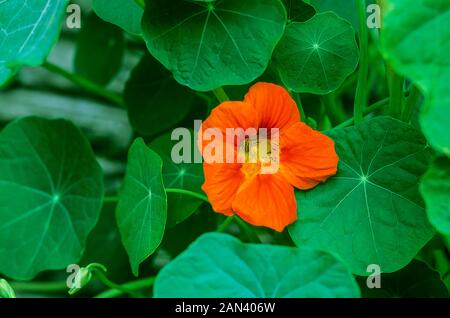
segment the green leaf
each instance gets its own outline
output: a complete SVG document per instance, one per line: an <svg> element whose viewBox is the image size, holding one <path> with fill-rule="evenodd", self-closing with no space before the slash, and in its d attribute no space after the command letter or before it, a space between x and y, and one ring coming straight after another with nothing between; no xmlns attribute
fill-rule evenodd
<svg viewBox="0 0 450 318"><path fill-rule="evenodd" d="M129 256L133 274L137 276L139 271L139 265L155 251L161 243L164 233L167 216L167 199L163 184L162 173L162 162L158 155L146 146L142 139L138 138L130 148L128 158L128 164L123 188L116 212L116 218L124 246Z"/></svg>
<svg viewBox="0 0 450 318"><path fill-rule="evenodd" d="M48 0L44 1L25 0L21 1L0 1L0 85L2 85L19 70L21 66L38 66L44 62L51 49L57 40L60 30L60 25L64 15L68 0Z"/></svg>
<svg viewBox="0 0 450 318"><path fill-rule="evenodd" d="M421 180L420 190L425 201L427 209L428 217L432 225L442 234L450 237L450 159L443 157L437 159L429 166L428 170Z"/></svg>
<svg viewBox="0 0 450 318"><path fill-rule="evenodd" d="M132 72L131 76L127 82L124 95L125 103L127 107L130 121L134 129L142 135L155 135L165 131L173 127L185 118L189 112L194 101L195 93L186 87L179 84L175 81L172 74L168 71L150 55L145 55Z"/></svg>
<svg viewBox="0 0 450 318"><path fill-rule="evenodd" d="M189 162L175 163L172 157L172 151L175 145L181 143L178 141L173 141L170 134L163 135L154 140L149 146L156 151L163 161L163 179L166 188L178 188L202 194L201 187L204 181L203 171L203 167L201 163L192 162L194 157L194 151L198 151L196 141L193 139L194 133L186 129L184 131L189 133L187 140L182 139L183 144L188 143L186 149L180 152L184 155L184 151L190 151ZM203 201L182 194L176 193L168 193L168 210L167 227L171 227L183 221L199 208ZM178 150L175 155L179 155Z"/></svg>
<svg viewBox="0 0 450 318"><path fill-rule="evenodd" d="M359 26L358 13L356 9L356 4L355 0L309 0L309 2L319 14L324 12L331 11L337 14L337 15L351 23L354 29L357 31L359 30ZM365 0L367 4L371 3L372 1Z"/></svg>
<svg viewBox="0 0 450 318"><path fill-rule="evenodd" d="M260 0L246 1L238 0L216 1L187 1L147 0L142 26L145 40L150 53L160 61L166 68L173 72L175 79L180 83L198 91L208 91L224 85L236 85L247 84L262 74L269 63L273 50L283 33L286 21L286 12L280 0Z"/></svg>
<svg viewBox="0 0 450 318"><path fill-rule="evenodd" d="M306 248L294 248L260 244L244 244L232 236L214 233L204 235L197 240L184 252L160 271L155 282L154 297L175 298L189 298L193 297L208 298L285 298L308 297L359 297L359 289L353 277L343 265L330 254Z"/></svg>
<svg viewBox="0 0 450 318"><path fill-rule="evenodd" d="M28 117L9 124L0 134L0 210L0 272L14 279L23 280L31 279L43 270L60 269L79 261L85 246L86 238L97 222L102 204L103 192L103 179L101 170L87 140L73 124L64 120L48 120L32 117Z"/></svg>
<svg viewBox="0 0 450 318"><path fill-rule="evenodd" d="M402 0L388 0L386 4L386 8L384 12L383 30L381 39L383 55L392 65L396 71L412 80L421 90L426 97L426 103L423 107L420 118L422 129L432 147L450 157L450 135L447 130L450 122L450 97L448 93L450 89L450 60L448 52L450 51L450 30L449 26L450 12L450 2L446 0L416 0L412 6L410 1ZM426 45L418 45L418 43L426 43Z"/></svg>
<svg viewBox="0 0 450 318"><path fill-rule="evenodd" d="M373 278L360 277L359 280L361 289L362 297L367 298L444 298L448 297L448 292L445 285L441 279L439 273L429 267L424 262L413 260L408 266L395 273L385 274L380 274L381 288L368 289L366 281Z"/></svg>
<svg viewBox="0 0 450 318"><path fill-rule="evenodd" d="M326 94L338 89L347 76L354 72L358 63L359 55L354 31L350 24L331 12L316 15L305 23L291 23L286 27L286 31L274 54L274 64L277 69L284 84L290 89L296 92L305 92L317 94Z"/></svg>
<svg viewBox="0 0 450 318"><path fill-rule="evenodd" d="M313 17L316 13L316 10L310 5L301 0L283 0L283 2L287 11L288 18L288 22L304 22L308 20Z"/></svg>
<svg viewBox="0 0 450 318"><path fill-rule="evenodd" d="M123 58L125 49L125 40L122 31L114 25L107 23L100 19L93 13L85 19L85 23L79 34L77 42L77 48L74 62L75 70L77 73L100 85L105 85L111 81L121 68Z"/></svg>
<svg viewBox="0 0 450 318"><path fill-rule="evenodd" d="M117 25L129 33L136 35L141 35L142 32L141 27L141 20L144 12L143 8L138 5L135 0L94 0L92 5L93 9L98 16L107 22L112 23Z"/></svg>
<svg viewBox="0 0 450 318"><path fill-rule="evenodd" d="M422 247L432 238L434 231L428 220L418 188L419 177L425 172L430 156L430 150L421 134L407 124L388 117L379 117L354 127L332 130L328 134L335 142L339 158L338 173L326 182L309 191L296 191L299 220L288 229L294 241L298 246L308 245L334 253L340 256L356 275L368 275L367 268L369 264L378 264L383 272L393 272L407 265Z"/></svg>

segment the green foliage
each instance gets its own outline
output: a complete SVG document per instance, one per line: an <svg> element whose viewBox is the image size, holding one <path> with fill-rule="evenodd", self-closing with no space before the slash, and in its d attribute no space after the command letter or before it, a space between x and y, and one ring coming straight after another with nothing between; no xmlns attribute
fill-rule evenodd
<svg viewBox="0 0 450 318"><path fill-rule="evenodd" d="M259 244L244 244L231 236L220 234L212 233L203 235L184 252L162 270L157 277L155 285L155 297L200 297L211 298L215 297L252 298L333 297L359 297L359 290L354 279L347 270L337 259L326 253L304 248L292 248Z"/></svg>
<svg viewBox="0 0 450 318"><path fill-rule="evenodd" d="M43 63L58 37L60 30L60 25L68 0L51 0L44 1L25 0L21 1L4 1L0 2L0 86L5 83L12 76L24 65L31 66L37 66Z"/></svg>
<svg viewBox="0 0 450 318"><path fill-rule="evenodd" d="M63 120L46 120L33 117L29 117L10 123L0 134L0 272L14 279L25 280L33 278L42 270L61 269L80 260L84 249L87 236L96 224L99 216L103 195L102 171L97 163L87 140L73 124Z"/></svg>
<svg viewBox="0 0 450 318"><path fill-rule="evenodd" d="M326 13L318 14L306 22L302 23L292 23L287 26L285 33L274 54L274 62L279 71L282 80L286 87L296 92L307 92L317 94L327 94L337 89L343 82L347 76L354 72L358 62L358 49L355 39L354 31L350 24L333 13Z"/></svg>
<svg viewBox="0 0 450 318"><path fill-rule="evenodd" d="M450 120L450 97L448 93L450 89L450 59L447 53L450 49L450 30L449 26L450 12L450 2L446 0L438 0L434 1L422 0L415 1L413 6L409 0L387 0L384 16L382 38L382 47L384 56L398 72L412 80L422 91L426 97L426 104L421 111L420 118L422 129L432 147L450 157L450 135L448 131L448 124ZM418 45L418 43L426 43L426 45Z"/></svg>
<svg viewBox="0 0 450 318"><path fill-rule="evenodd" d="M421 134L409 125L388 117L379 117L351 128L331 130L328 134L336 143L336 149L339 159L338 173L327 182L309 191L297 191L297 195L299 221L288 229L294 241L299 246L308 245L332 252L340 256L356 275L367 275L367 265L378 264L383 272L393 272L403 267L411 261L417 253L433 236L434 231L428 221L418 187L419 178L425 172L430 156L430 150Z"/></svg>
<svg viewBox="0 0 450 318"><path fill-rule="evenodd" d="M156 250L162 240L167 218L167 197L164 188L162 176L162 162L160 158L157 154L147 147L142 139L137 139L133 144L130 149L128 157L128 165L123 187L117 209L116 216L123 243L128 254L133 272L137 277L139 270L139 265Z"/></svg>
<svg viewBox="0 0 450 318"><path fill-rule="evenodd" d="M316 13L315 8L301 0L283 0L283 2L287 11L288 22L303 22L308 20L313 17Z"/></svg>
<svg viewBox="0 0 450 318"><path fill-rule="evenodd" d="M143 14L143 8L139 6L135 0L93 0L92 7L96 14L101 18L106 21L117 25L123 29L131 34L136 35L141 35L142 32L140 24Z"/></svg>
<svg viewBox="0 0 450 318"><path fill-rule="evenodd" d="M286 21L286 12L280 0L256 0L252 1L230 0L220 2L180 1L153 0L147 1L142 25L144 38L150 53L168 69L173 72L175 78L179 83L199 91L208 91L224 85L234 85L247 84L262 74L267 66L274 48L281 37L283 33Z"/></svg>

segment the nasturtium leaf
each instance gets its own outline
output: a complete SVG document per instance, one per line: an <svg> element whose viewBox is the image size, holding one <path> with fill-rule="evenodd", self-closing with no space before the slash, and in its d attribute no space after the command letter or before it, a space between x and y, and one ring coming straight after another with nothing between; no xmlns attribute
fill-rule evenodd
<svg viewBox="0 0 450 318"><path fill-rule="evenodd" d="M74 63L75 71L86 78L100 85L104 85L110 82L120 69L122 64L125 48L125 40L121 29L98 18L94 13L84 19L85 23L78 36L77 47Z"/></svg>
<svg viewBox="0 0 450 318"><path fill-rule="evenodd" d="M22 280L33 279L40 271L65 268L69 264L78 262L82 255L87 237L97 222L102 204L103 192L103 178L101 170L87 140L73 124L64 120L49 120L31 117L11 122L0 134L0 272L12 278Z"/></svg>
<svg viewBox="0 0 450 318"><path fill-rule="evenodd" d="M316 13L316 11L313 6L310 5L301 0L283 0L283 2L287 11L288 22L303 22L308 20L313 17Z"/></svg>
<svg viewBox="0 0 450 318"><path fill-rule="evenodd" d="M337 15L351 23L355 30L358 31L359 29L359 23L357 7L355 1L361 1L359 0L308 0L310 5L312 5L317 12L320 13L324 12L331 11L337 14ZM365 0L367 5L373 1Z"/></svg>
<svg viewBox="0 0 450 318"><path fill-rule="evenodd" d="M310 191L296 191L299 220L288 229L297 246L307 245L338 254L354 273L360 275L368 275L367 268L369 264L378 264L383 272L393 272L407 265L422 247L432 238L434 231L428 220L418 187L419 179L426 169L431 152L422 135L411 126L389 117L379 117L350 128L331 130L328 134L335 142L336 150L339 157L338 174Z"/></svg>
<svg viewBox="0 0 450 318"><path fill-rule="evenodd" d="M146 0L146 7L142 23L144 38L151 54L155 57L168 69L173 72L175 79L180 83L198 91L208 91L224 85L236 85L247 84L262 74L268 65L274 48L284 32L286 21L286 12L281 0L260 0L246 1L238 0L216 1L186 1Z"/></svg>
<svg viewBox="0 0 450 318"><path fill-rule="evenodd" d="M106 21L117 25L126 31L131 34L137 35L141 35L142 32L141 27L141 22L144 11L142 7L134 0L93 0L92 7L96 14L101 18Z"/></svg>
<svg viewBox="0 0 450 318"><path fill-rule="evenodd" d="M359 56L354 30L350 24L332 12L327 12L316 15L306 22L300 23L295 22L287 25L285 33L274 53L274 65L278 69L282 82L290 89L296 92L301 92L319 94L326 94L338 89L347 76L354 72L358 64Z"/></svg>
<svg viewBox="0 0 450 318"><path fill-rule="evenodd" d="M161 243L164 233L167 216L167 199L163 184L162 173L162 161L156 153L146 146L143 140L140 138L134 142L129 151L128 162L124 184L116 212L116 218L123 243L128 254L133 273L137 277L139 270L139 265L155 251Z"/></svg>
<svg viewBox="0 0 450 318"><path fill-rule="evenodd" d="M421 180L420 190L425 201L428 217L432 225L436 228L438 232L450 237L450 159L444 157L436 159L429 167L428 170Z"/></svg>
<svg viewBox="0 0 450 318"><path fill-rule="evenodd" d="M69 0L47 0L43 1L29 0L23 0L21 1L0 1L0 85L2 85L19 70L21 66L37 66L43 63L57 39L59 35L61 23Z"/></svg>
<svg viewBox="0 0 450 318"><path fill-rule="evenodd" d="M197 144L194 138L194 132L186 129L181 130L190 134L183 134L183 137L175 136L177 140L172 140L171 133L163 135L154 140L149 146L160 156L163 161L163 177L165 188L175 188L189 191L200 194L203 194L201 187L204 181L203 170L202 163L194 163L194 151L198 151ZM171 227L183 221L199 208L202 203L202 201L191 196L178 193L167 193L168 202L167 227ZM181 156L185 156L188 160L178 163L182 159ZM173 159L173 155L178 157ZM179 142L178 138L182 138ZM199 153L197 157L201 157ZM184 148L180 149L181 145Z"/></svg>
<svg viewBox="0 0 450 318"><path fill-rule="evenodd" d="M362 277L358 278L360 284L362 296L364 298L445 298L449 296L447 289L438 272L430 268L428 265L421 261L413 260L410 264L399 271L392 273L381 274L380 277L381 288L367 288L367 279L372 280L373 278Z"/></svg>
<svg viewBox="0 0 450 318"><path fill-rule="evenodd" d="M195 93L188 88L179 84L174 80L173 75L152 57L146 54L132 72L131 76L127 82L124 95L125 103L127 107L130 121L134 129L142 135L155 135L171 128L184 119L189 112L194 101Z"/></svg>
<svg viewBox="0 0 450 318"><path fill-rule="evenodd" d="M432 147L450 157L450 135L447 130L450 122L450 74L450 28L450 0L416 0L412 6L411 1L403 0L386 0L386 7L384 11L383 28L381 41L383 54L396 71L412 80L422 91L426 97L425 104L422 109L420 119L422 130ZM418 43L426 43L426 45L418 45Z"/></svg>
<svg viewBox="0 0 450 318"><path fill-rule="evenodd" d="M335 258L327 253L306 248L298 248L259 244L245 244L233 237L225 234L211 233L202 236L197 240L184 252L163 268L158 275L155 284L154 293L155 297L182 298L202 297L207 298L283 298L306 297L359 297L359 289L353 277L343 265Z"/></svg>

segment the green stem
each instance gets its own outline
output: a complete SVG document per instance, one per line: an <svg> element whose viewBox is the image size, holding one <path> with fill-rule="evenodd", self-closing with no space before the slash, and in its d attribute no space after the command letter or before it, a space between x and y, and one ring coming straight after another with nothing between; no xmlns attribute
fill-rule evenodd
<svg viewBox="0 0 450 318"><path fill-rule="evenodd" d="M111 289L121 291L122 293L126 293L129 294L134 297L139 297L139 294L134 291L134 290L126 288L125 286L117 284L109 280L105 274L100 271L96 271L94 272L96 276L103 284Z"/></svg>
<svg viewBox="0 0 450 318"><path fill-rule="evenodd" d="M82 88L87 91L91 93L99 96L115 104L123 107L123 100L121 96L115 93L110 91L99 85L79 75L71 73L67 71L56 65L49 62L45 62L42 66L46 69L51 72L59 75L63 77Z"/></svg>
<svg viewBox="0 0 450 318"><path fill-rule="evenodd" d="M209 203L209 202L208 198L204 195L192 191L181 189L171 188L167 188L165 189L166 193L176 193L190 196L198 199L203 201L207 203Z"/></svg>
<svg viewBox="0 0 450 318"><path fill-rule="evenodd" d="M105 204L114 204L118 202L119 201L119 197L117 196L111 196L109 197L104 197L103 202Z"/></svg>
<svg viewBox="0 0 450 318"><path fill-rule="evenodd" d="M304 110L302 102L301 97L299 93L291 92L291 94L293 97L294 101L295 101L300 112L301 120L302 122L306 122L307 118Z"/></svg>
<svg viewBox="0 0 450 318"><path fill-rule="evenodd" d="M261 241L256 233L255 228L249 225L239 217L235 215L235 219L239 226L243 231L246 235L248 239L252 242L257 243L261 243Z"/></svg>
<svg viewBox="0 0 450 318"><path fill-rule="evenodd" d="M354 109L354 122L359 123L363 121L363 115L364 111L367 106L368 95L367 80L369 69L369 61L368 46L369 42L368 29L366 23L366 0L356 0L357 5L359 20L359 35L360 55L359 70L357 86L355 98Z"/></svg>
<svg viewBox="0 0 450 318"><path fill-rule="evenodd" d="M219 102L222 103L226 101L229 101L229 99L226 93L222 87L220 87L218 88L213 90L213 92Z"/></svg>
<svg viewBox="0 0 450 318"><path fill-rule="evenodd" d="M372 112L382 108L389 104L389 98L386 98L375 103L365 109L364 114L368 114ZM344 122L343 122L334 128L342 128L350 126L353 124L354 124L354 118L351 118Z"/></svg>
<svg viewBox="0 0 450 318"><path fill-rule="evenodd" d="M335 97L333 93L331 93L321 97L321 100L325 108L325 110L330 119L331 122L333 126L335 126L342 122L346 119L346 116L344 110L336 102Z"/></svg>
<svg viewBox="0 0 450 318"><path fill-rule="evenodd" d="M401 116L403 100L403 90L404 78L395 73L393 70L390 70L390 77L389 75L390 80L389 82L390 92L389 115L395 118L400 118Z"/></svg>
<svg viewBox="0 0 450 318"><path fill-rule="evenodd" d="M235 217L236 216L229 216L231 217L227 217L223 223L217 228L217 232L223 233L224 232L225 232L229 225L234 221Z"/></svg>
<svg viewBox="0 0 450 318"><path fill-rule="evenodd" d="M133 291L140 290L145 288L149 288L153 286L155 281L155 277L149 277L151 278L142 279L130 282L120 285L120 289L114 288L108 290L101 293L94 297L97 298L111 298L118 297L131 291ZM125 289L128 292L124 292Z"/></svg>
<svg viewBox="0 0 450 318"><path fill-rule="evenodd" d="M46 293L56 293L65 292L69 289L65 282L56 281L58 282L11 282L10 284L16 291L21 292L25 292Z"/></svg>
<svg viewBox="0 0 450 318"><path fill-rule="evenodd" d="M141 8L145 9L145 1L143 0L135 0L136 4L140 6Z"/></svg>
<svg viewBox="0 0 450 318"><path fill-rule="evenodd" d="M411 85L410 93L406 101L402 114L402 121L407 122L411 121L412 114L414 109L417 105L421 96L421 93L417 86L413 85L412 87Z"/></svg>

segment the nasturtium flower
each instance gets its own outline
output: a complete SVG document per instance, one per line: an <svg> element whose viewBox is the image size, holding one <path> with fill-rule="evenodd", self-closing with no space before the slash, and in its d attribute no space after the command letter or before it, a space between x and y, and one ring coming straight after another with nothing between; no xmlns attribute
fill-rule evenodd
<svg viewBox="0 0 450 318"><path fill-rule="evenodd" d="M338 161L333 140L300 121L300 116L296 103L285 89L277 85L268 83L258 83L251 87L243 101L232 101L224 102L214 109L202 125L199 132L199 145L204 161L205 182L202 187L216 212L229 216L236 214L245 221L256 226L264 226L281 232L286 226L297 220L297 204L293 189L308 190L336 174ZM271 164L270 160L277 161L276 169L271 172L264 169ZM254 152L260 153L254 161L249 156ZM225 136L217 141L219 134L210 134L211 130ZM263 137L259 136L261 131L267 131ZM215 150L211 150L212 142L216 145ZM214 157L223 160L210 160ZM219 141L221 147L216 147ZM242 129L237 134L237 129ZM276 150L277 156L272 151Z"/></svg>

